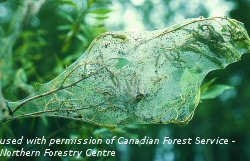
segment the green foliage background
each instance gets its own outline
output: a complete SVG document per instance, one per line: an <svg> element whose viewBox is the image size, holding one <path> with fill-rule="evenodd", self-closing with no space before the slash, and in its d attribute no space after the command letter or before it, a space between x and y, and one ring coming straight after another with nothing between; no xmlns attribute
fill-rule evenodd
<svg viewBox="0 0 250 161"><path fill-rule="evenodd" d="M116 150L118 154L116 158L41 158L29 158L29 160L45 161L54 160L118 160L123 161L132 160L157 161L163 160L170 161L174 160L183 161L189 160L202 161L231 161L250 160L250 130L249 126L250 116L250 87L249 83L250 77L250 70L249 66L250 54L245 54L240 62L231 65L222 71L216 71L207 75L207 80L217 77L216 83L234 86L234 89L228 91L216 99L203 101L199 106L193 119L187 126L171 125L133 125L115 128L105 128L78 121L53 118L35 118L19 120L0 125L0 138L17 138L23 136L30 138L45 136L49 138L68 138L77 136L83 138L107 138L115 135L136 138L145 136L158 137L169 136L175 138L183 138L200 136L206 138L225 138L236 140L236 144L222 145L205 145L145 146L121 146L95 147L100 150L105 149ZM122 9L133 7L141 16L146 29L156 29L160 27L149 16L155 12L155 3L147 0L140 6L133 5L132 1L90 0L75 1L67 0L46 0L34 1L30 0L22 1L10 0L1 2L0 6L8 8L8 16L0 18L0 51L1 58L0 65L4 72L1 74L3 79L2 84L3 94L6 99L14 101L24 98L32 92L34 86L47 82L62 72L64 68L73 62L84 52L95 37L108 30L105 24L110 12L118 12L111 10L114 2L122 4ZM200 10L191 13L191 4L187 4L183 1L180 6L174 9L169 5L173 0L162 1L166 11L159 17L166 26L174 22L175 18L181 14L187 17L208 16L210 12L205 3L200 3ZM244 23L246 28L250 33L250 2L246 0L230 0L235 6L228 15ZM94 146L56 146L51 148L55 150L79 149L84 150ZM122 31L126 25L120 24L112 28ZM23 148L36 150L45 148L42 146L25 147ZM21 158L1 158L1 160L10 160L17 161ZM12 149L19 149L19 146L7 146Z"/></svg>

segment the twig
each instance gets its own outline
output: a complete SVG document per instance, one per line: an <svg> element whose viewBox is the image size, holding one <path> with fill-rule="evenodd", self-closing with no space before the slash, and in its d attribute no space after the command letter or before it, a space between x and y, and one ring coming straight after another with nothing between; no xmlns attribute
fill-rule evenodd
<svg viewBox="0 0 250 161"><path fill-rule="evenodd" d="M54 93L70 87L74 86L80 82L86 79L95 74L96 74L104 68L99 69L96 73L95 71L95 73L90 75L86 77L82 77L82 78L68 85L59 87L60 88L57 88L48 92L43 93L29 98L23 101L14 109L13 108L12 114L13 114L18 110L24 105L29 102L35 99L41 98L42 97L47 96Z"/></svg>

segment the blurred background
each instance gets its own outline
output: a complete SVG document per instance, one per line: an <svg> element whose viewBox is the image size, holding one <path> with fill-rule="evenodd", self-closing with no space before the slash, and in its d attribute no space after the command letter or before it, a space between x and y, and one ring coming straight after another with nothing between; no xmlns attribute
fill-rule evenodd
<svg viewBox="0 0 250 161"><path fill-rule="evenodd" d="M36 84L44 83L54 78L79 57L84 52L95 37L106 31L114 31L118 30L129 31L138 31L159 29L181 21L186 18L217 16L226 16L239 20L245 24L246 29L250 32L250 0L170 0L60 0L0 0L0 69L2 92L7 100L15 101L26 97L33 91ZM114 135L132 138L142 138L146 135L154 138L168 136L172 138L185 138L198 136L204 138L227 138L237 142L227 145L147 145L139 146L135 145L83 146L65 145L50 147L54 150L68 150L72 149L83 150L91 148L100 150L104 149L114 150L118 153L116 157L104 158L105 157L91 158L83 157L78 159L73 157L35 158L29 158L30 161L73 161L80 160L84 161L99 160L135 161L139 160L148 161L245 161L250 160L250 67L250 53L243 56L241 61L228 66L225 70L214 71L207 76L205 82L217 77L216 83L234 86L234 89L225 92L215 99L203 101L198 107L193 118L189 124L184 126L171 124L167 125L132 125L115 128L105 128L79 121L55 118L30 118L10 122L0 125L0 138L17 138L23 136L30 138L45 136L47 138L91 138L108 138ZM46 146L29 146L23 145L24 149L35 150L43 150ZM14 146L0 145L0 149L6 147L10 149L20 149L22 146ZM23 160L19 158L8 158L1 157L1 161L7 160L16 161Z"/></svg>

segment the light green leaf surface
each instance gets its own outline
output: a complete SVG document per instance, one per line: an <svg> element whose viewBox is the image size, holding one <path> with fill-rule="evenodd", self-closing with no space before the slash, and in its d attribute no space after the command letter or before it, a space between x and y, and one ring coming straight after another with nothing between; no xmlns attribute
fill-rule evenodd
<svg viewBox="0 0 250 161"><path fill-rule="evenodd" d="M34 116L50 116L61 117L85 121L104 126L117 126L127 124L182 123L186 123L190 121L200 100L200 86L204 78L210 71L224 68L231 63L239 61L242 54L248 51L249 47L249 38L242 24L238 21L226 18L219 17L217 18L200 18L187 20L180 24L171 27L153 31L139 32L121 32L105 33L94 40L85 53L74 63L61 74L53 80L39 87L33 95L28 98L18 102L7 102L10 109L10 116L3 119L4 121L18 118ZM222 91L217 89L216 94Z"/></svg>

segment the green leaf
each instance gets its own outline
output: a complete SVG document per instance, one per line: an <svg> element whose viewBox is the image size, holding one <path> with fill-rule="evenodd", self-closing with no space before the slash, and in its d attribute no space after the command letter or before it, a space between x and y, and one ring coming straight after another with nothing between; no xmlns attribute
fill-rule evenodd
<svg viewBox="0 0 250 161"><path fill-rule="evenodd" d="M132 63L128 60L124 58L117 58L118 61L116 65L114 66L118 69L121 69L122 68L126 65L128 65Z"/></svg>
<svg viewBox="0 0 250 161"><path fill-rule="evenodd" d="M63 12L59 12L59 13L62 17L66 19L71 23L75 22L74 21L74 19L69 15Z"/></svg>
<svg viewBox="0 0 250 161"><path fill-rule="evenodd" d="M90 10L89 13L94 14L107 14L113 11L110 9L96 9L94 10Z"/></svg>
<svg viewBox="0 0 250 161"><path fill-rule="evenodd" d="M60 4L66 5L64 4L68 5L73 6L71 7L77 8L77 5L74 1L70 0L60 0Z"/></svg>
<svg viewBox="0 0 250 161"><path fill-rule="evenodd" d="M201 94L208 90L209 88L209 86L210 88L213 83L214 85L214 83L217 79L218 78L214 78L206 82L202 85L200 89L201 93Z"/></svg>
<svg viewBox="0 0 250 161"><path fill-rule="evenodd" d="M62 26L58 26L57 29L60 30L69 30L73 27L70 25L60 25Z"/></svg>
<svg viewBox="0 0 250 161"><path fill-rule="evenodd" d="M214 70L222 69L232 63L239 61L243 53L248 51L249 38L245 30L238 21L222 17L218 18L204 18L190 19L171 27L153 31L139 32L111 32L105 33L95 39L81 57L58 76L50 82L46 83L36 90L32 95L25 99L17 102L9 102L9 106L13 112L12 116L6 117L5 120L10 120L24 117L41 116L48 116L61 117L85 121L103 126L117 126L131 124L188 123L194 114L196 108L200 102L200 98L213 98L232 87L221 85L216 85L208 88L212 83L202 90L202 96L200 96L201 87L201 83L208 73ZM222 34L221 30L222 26L226 27Z"/></svg>
<svg viewBox="0 0 250 161"><path fill-rule="evenodd" d="M97 19L102 20L109 18L107 17L109 16L100 15L94 17Z"/></svg>
<svg viewBox="0 0 250 161"><path fill-rule="evenodd" d="M233 89L233 87L231 86L219 84L215 85L209 88L203 93L201 94L201 98L202 100L209 99L213 99L219 96L225 92L225 91Z"/></svg>
<svg viewBox="0 0 250 161"><path fill-rule="evenodd" d="M78 34L76 35L77 39L80 39L78 40L83 41L81 42L86 44L87 42L87 40L84 35L80 34Z"/></svg>

